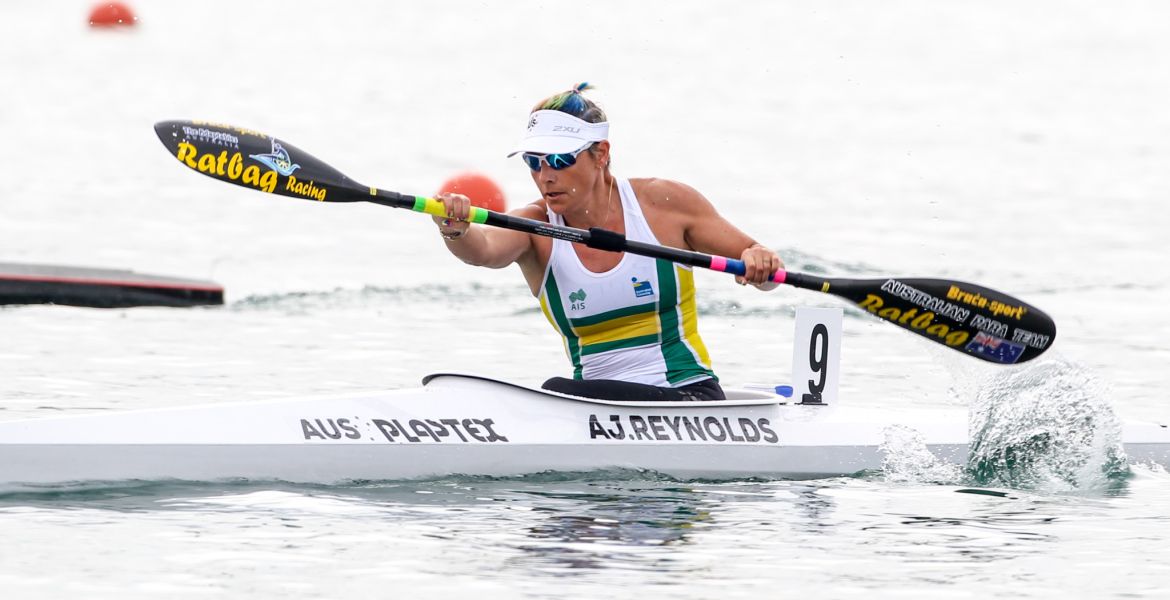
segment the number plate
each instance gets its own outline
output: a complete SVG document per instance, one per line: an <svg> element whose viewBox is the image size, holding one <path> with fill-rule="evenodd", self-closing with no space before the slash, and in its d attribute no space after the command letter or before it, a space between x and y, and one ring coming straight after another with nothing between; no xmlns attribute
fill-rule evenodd
<svg viewBox="0 0 1170 600"><path fill-rule="evenodd" d="M842 308L825 308L797 307L793 351L793 375L794 399L805 404L828 404L836 402L839 386L840 341L842 334Z"/></svg>

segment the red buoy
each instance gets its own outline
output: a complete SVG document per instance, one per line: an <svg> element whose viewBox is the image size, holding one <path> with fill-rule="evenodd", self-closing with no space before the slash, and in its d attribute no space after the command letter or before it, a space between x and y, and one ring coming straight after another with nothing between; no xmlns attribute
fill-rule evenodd
<svg viewBox="0 0 1170 600"><path fill-rule="evenodd" d="M89 18L89 23L91 27L108 27L131 26L137 24L137 18L132 11L126 4L119 2L105 2L97 5L92 9Z"/></svg>
<svg viewBox="0 0 1170 600"><path fill-rule="evenodd" d="M473 205L501 213L506 211L506 204L503 192L491 179L483 175L475 173L462 173L449 179L440 186L439 193L457 193L467 196Z"/></svg>

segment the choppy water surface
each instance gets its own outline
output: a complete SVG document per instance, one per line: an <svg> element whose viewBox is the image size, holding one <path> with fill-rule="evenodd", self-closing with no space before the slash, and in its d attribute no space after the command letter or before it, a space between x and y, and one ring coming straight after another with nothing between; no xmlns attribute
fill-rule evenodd
<svg viewBox="0 0 1170 600"><path fill-rule="evenodd" d="M454 172L480 170L500 182L512 206L534 197L524 166L503 158L532 102L580 79L593 81L612 121L617 173L678 178L700 189L733 221L783 254L791 268L846 276L915 275L965 279L1009 291L1050 312L1060 328L1056 349L1030 366L1001 370L946 351L849 310L844 323L842 401L894 407L969 405L977 444L966 470L938 463L910 430L890 434L884 470L852 478L805 482L680 482L643 472L544 474L513 480L459 479L306 487L272 482L97 485L0 494L0 596L5 598L338 597L425 594L441 597L743 597L812 593L826 597L1161 597L1170 571L1170 476L1158 468L1124 466L1116 443L1120 421L1168 418L1170 327L1159 315L1170 288L1164 232L1170 229L1170 9L1157 2L944 4L910 1L889 3L614 3L531 5L265 2L141 3L137 32L90 32L85 2L0 4L0 165L0 261L84 265L217 280L228 288L229 304L221 308L101 310L47 306L0 308L0 419L406 387L433 371L467 371L530 384L567 370L559 346L515 270L473 270L448 257L426 218L374 206L321 205L243 191L188 172L164 152L150 127L156 120L199 117L256 128L289 140L362 182L407 193L429 193ZM699 273L702 331L725 383L787 381L795 305L837 305L829 298L791 289L761 295L715 273Z"/></svg>
<svg viewBox="0 0 1170 600"><path fill-rule="evenodd" d="M631 473L566 474L507 481L461 480L306 488L271 484L184 486L163 484L1 497L0 520L11 543L4 553L5 588L18 597L47 598L75 592L94 598L149 597L153 594L218 597L246 593L339 597L394 590L458 597L473 593L499 597L567 597L668 595L686 598L743 597L797 590L824 590L831 597L928 593L933 597L964 598L986 593L1028 597L1158 597L1169 570L1157 545L1166 526L1167 474L1140 470L1126 483L1126 492L1085 497L1017 491L989 494L983 489L871 479L843 479L803 482L679 483Z"/></svg>

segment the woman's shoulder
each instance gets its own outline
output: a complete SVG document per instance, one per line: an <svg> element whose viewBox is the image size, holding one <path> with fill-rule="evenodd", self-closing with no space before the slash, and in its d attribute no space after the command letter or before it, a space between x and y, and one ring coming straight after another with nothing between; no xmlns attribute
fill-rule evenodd
<svg viewBox="0 0 1170 600"><path fill-rule="evenodd" d="M690 212L699 210L709 205L708 201L694 188L684 183L669 179L655 178L631 178L629 182L639 200L642 205L674 212Z"/></svg>
<svg viewBox="0 0 1170 600"><path fill-rule="evenodd" d="M508 211L508 214L515 216L538 220L548 222L547 209L547 205L545 200L541 198L521 207Z"/></svg>
<svg viewBox="0 0 1170 600"><path fill-rule="evenodd" d="M653 177L646 177L642 178L631 178L628 180L636 192L646 192L650 194L677 193L698 193L695 189L681 182L669 179Z"/></svg>

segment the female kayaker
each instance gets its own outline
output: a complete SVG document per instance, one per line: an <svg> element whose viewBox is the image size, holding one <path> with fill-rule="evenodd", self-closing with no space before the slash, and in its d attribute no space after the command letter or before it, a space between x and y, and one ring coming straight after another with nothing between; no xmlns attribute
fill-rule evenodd
<svg viewBox="0 0 1170 600"><path fill-rule="evenodd" d="M546 381L543 388L579 396L621 400L715 400L725 398L697 329L692 268L660 259L605 251L529 233L472 225L465 220L470 214L469 198L456 194L440 194L449 218L434 219L449 251L468 264L499 269L517 263L550 323L561 335L574 370L572 379L555 377ZM767 280L783 263L779 256L725 220L702 194L682 183L656 178L622 179L610 173L611 149L605 112L582 93L591 87L584 83L539 102L528 117L525 135L509 156L521 155L542 197L509 214L582 229L597 227L624 234L627 239L742 259L747 272L736 280L766 290L777 286Z"/></svg>

